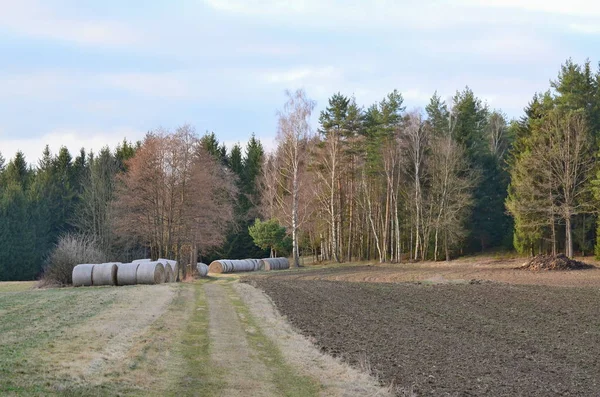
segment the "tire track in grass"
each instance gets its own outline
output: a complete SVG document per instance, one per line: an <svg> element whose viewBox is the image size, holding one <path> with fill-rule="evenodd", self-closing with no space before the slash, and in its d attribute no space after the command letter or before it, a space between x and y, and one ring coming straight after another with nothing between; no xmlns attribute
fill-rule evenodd
<svg viewBox="0 0 600 397"><path fill-rule="evenodd" d="M286 362L282 354L276 344L261 331L261 328L247 306L243 302L237 291L232 288L231 284L227 284L225 287L239 318L242 325L246 333L247 339L252 349L257 353L258 357L266 366L278 391L278 395L292 397L317 396L322 388L320 384L313 379L305 376L298 375L296 369L290 367Z"/></svg>
<svg viewBox="0 0 600 397"><path fill-rule="evenodd" d="M287 366L277 348L260 330L250 313L229 283L217 283L205 284L205 292L208 300L210 321L209 326L209 331L211 346L210 351L213 364L224 371L224 379L226 386L222 391L221 396L310 396L317 395L318 385L312 380L295 374L292 369Z"/></svg>

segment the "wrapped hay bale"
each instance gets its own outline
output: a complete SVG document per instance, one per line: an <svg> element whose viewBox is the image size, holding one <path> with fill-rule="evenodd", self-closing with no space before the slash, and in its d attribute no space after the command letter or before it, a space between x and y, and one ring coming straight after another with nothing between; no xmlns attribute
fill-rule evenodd
<svg viewBox="0 0 600 397"><path fill-rule="evenodd" d="M113 286L117 285L117 279L118 263L105 263L101 264L94 265L92 277L92 285L97 286Z"/></svg>
<svg viewBox="0 0 600 397"><path fill-rule="evenodd" d="M177 279L179 268L177 261L162 258L158 258L158 261L166 265L170 266L173 274L173 278L172 282L175 282Z"/></svg>
<svg viewBox="0 0 600 397"><path fill-rule="evenodd" d="M255 263L251 260L231 260L223 259L221 260L213 261L210 265L208 271L210 273L228 273L247 272L255 270Z"/></svg>
<svg viewBox="0 0 600 397"><path fill-rule="evenodd" d="M74 267L72 273L72 283L74 287L83 286L93 286L93 276L94 264L79 264Z"/></svg>
<svg viewBox="0 0 600 397"><path fill-rule="evenodd" d="M280 270L289 269L289 262L287 258L265 258L261 260L263 270L267 271L274 270Z"/></svg>
<svg viewBox="0 0 600 397"><path fill-rule="evenodd" d="M118 264L117 275L117 285L121 286L126 285L133 285L137 284L137 271L140 263L128 263L124 264Z"/></svg>
<svg viewBox="0 0 600 397"><path fill-rule="evenodd" d="M168 264L162 263L164 271L164 283L170 283L175 281L175 278L172 269Z"/></svg>
<svg viewBox="0 0 600 397"><path fill-rule="evenodd" d="M206 277L208 274L209 269L208 265L207 265L203 263L197 263L197 270L200 277Z"/></svg>
<svg viewBox="0 0 600 397"><path fill-rule="evenodd" d="M258 259L248 259L246 260L251 261L254 267L254 271L256 271L260 270L261 266L261 261Z"/></svg>
<svg viewBox="0 0 600 397"><path fill-rule="evenodd" d="M136 274L137 284L147 284L151 285L164 283L165 277L165 272L164 267L162 263L158 261L152 262L145 262L139 263Z"/></svg>
<svg viewBox="0 0 600 397"><path fill-rule="evenodd" d="M151 258L148 258L144 259L137 259L132 261L131 263L137 263L137 264L145 262L151 262L152 260Z"/></svg>

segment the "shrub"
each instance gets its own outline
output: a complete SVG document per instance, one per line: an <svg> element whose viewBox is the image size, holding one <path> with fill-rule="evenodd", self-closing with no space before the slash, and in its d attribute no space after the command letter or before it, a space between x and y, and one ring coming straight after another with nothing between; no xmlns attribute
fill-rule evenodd
<svg viewBox="0 0 600 397"><path fill-rule="evenodd" d="M64 285L72 283L72 272L74 267L78 264L90 263L93 264L106 262L106 256L101 250L93 239L82 235L70 234L66 234L60 238L56 246L50 254L47 261L42 279L43 284L55 284Z"/></svg>

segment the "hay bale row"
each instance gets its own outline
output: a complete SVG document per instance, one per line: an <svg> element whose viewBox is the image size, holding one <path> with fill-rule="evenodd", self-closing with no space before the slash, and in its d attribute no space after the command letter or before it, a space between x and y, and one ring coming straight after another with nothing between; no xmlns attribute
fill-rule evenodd
<svg viewBox="0 0 600 397"><path fill-rule="evenodd" d="M213 261L209 266L208 273L229 273L246 272L255 271L257 268L257 264L252 260L247 259L241 260L230 260L225 259L221 260Z"/></svg>
<svg viewBox="0 0 600 397"><path fill-rule="evenodd" d="M289 269L290 266L287 258L266 258L261 260L262 265L261 266L262 270L268 271L273 270L280 270Z"/></svg>
<svg viewBox="0 0 600 397"><path fill-rule="evenodd" d="M204 263L197 263L197 270L200 277L206 277L208 274L209 270L209 266Z"/></svg>
<svg viewBox="0 0 600 397"><path fill-rule="evenodd" d="M158 284L168 282L174 282L176 278L172 269L178 269L176 261L163 260L153 261L146 259L141 259L128 263L81 264L74 267L72 275L73 281L73 286L101 286L105 285L114 286L132 285L139 284Z"/></svg>

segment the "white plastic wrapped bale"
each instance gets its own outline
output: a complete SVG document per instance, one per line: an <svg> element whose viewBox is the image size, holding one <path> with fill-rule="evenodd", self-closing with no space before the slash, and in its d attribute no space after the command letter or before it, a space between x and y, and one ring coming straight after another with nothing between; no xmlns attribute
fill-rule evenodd
<svg viewBox="0 0 600 397"><path fill-rule="evenodd" d="M175 279L171 266L165 263L161 263L163 264L164 272L164 282L166 283L170 283L175 281Z"/></svg>
<svg viewBox="0 0 600 397"><path fill-rule="evenodd" d="M254 263L250 260L230 260L225 259L212 262L209 267L209 273L228 273L247 272L254 271L255 267Z"/></svg>
<svg viewBox="0 0 600 397"><path fill-rule="evenodd" d="M261 266L261 260L259 259L246 259L250 261L251 261L254 266L254 271L256 271L260 270Z"/></svg>
<svg viewBox="0 0 600 397"><path fill-rule="evenodd" d="M92 277L92 285L97 286L113 286L117 285L117 279L118 263L105 263L94 265Z"/></svg>
<svg viewBox="0 0 600 397"><path fill-rule="evenodd" d="M132 261L131 263L137 263L137 264L145 262L151 262L152 260L151 258L148 258L144 259L137 259Z"/></svg>
<svg viewBox="0 0 600 397"><path fill-rule="evenodd" d="M158 258L158 261L164 264L166 264L170 266L173 274L173 282L176 281L178 274L179 269L177 261L163 258Z"/></svg>
<svg viewBox="0 0 600 397"><path fill-rule="evenodd" d="M274 270L280 270L289 269L289 262L287 258L265 258L261 260L263 270L267 271Z"/></svg>
<svg viewBox="0 0 600 397"><path fill-rule="evenodd" d="M207 277L209 269L209 266L204 263L197 263L197 270L200 277Z"/></svg>
<svg viewBox="0 0 600 397"><path fill-rule="evenodd" d="M72 273L72 282L74 287L83 286L93 286L93 276L94 264L79 264L74 267Z"/></svg>
<svg viewBox="0 0 600 397"><path fill-rule="evenodd" d="M123 264L118 264L117 275L117 285L121 286L126 285L133 285L137 284L137 271L140 263L127 263Z"/></svg>
<svg viewBox="0 0 600 397"><path fill-rule="evenodd" d="M147 284L151 285L163 283L165 279L164 268L163 264L157 260L153 262L145 262L139 263L136 274L137 284Z"/></svg>

